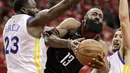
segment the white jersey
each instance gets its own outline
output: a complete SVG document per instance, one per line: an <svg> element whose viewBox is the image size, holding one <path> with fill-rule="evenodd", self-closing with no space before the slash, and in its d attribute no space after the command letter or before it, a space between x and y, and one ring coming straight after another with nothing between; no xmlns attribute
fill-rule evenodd
<svg viewBox="0 0 130 73"><path fill-rule="evenodd" d="M23 14L17 14L19 15L15 15L10 18L6 24L4 28L3 36L5 51L6 57L6 61L7 65L8 73L43 73L45 68L46 58L47 60L46 52L47 50L45 46L44 39L41 37L40 39L32 37L27 31L27 24L28 20L32 17L31 16Z"/></svg>
<svg viewBox="0 0 130 73"><path fill-rule="evenodd" d="M130 66L125 64L125 63L121 57L119 51L113 54L113 55L108 57L108 59L110 63L110 69L109 73L130 73Z"/></svg>

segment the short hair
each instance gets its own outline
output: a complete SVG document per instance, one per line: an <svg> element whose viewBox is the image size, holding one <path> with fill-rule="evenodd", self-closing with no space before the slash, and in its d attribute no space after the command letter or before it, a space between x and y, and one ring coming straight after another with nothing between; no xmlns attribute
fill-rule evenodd
<svg viewBox="0 0 130 73"><path fill-rule="evenodd" d="M118 28L118 30L117 28L115 32L120 31L121 31L121 28Z"/></svg>
<svg viewBox="0 0 130 73"><path fill-rule="evenodd" d="M95 6L93 7L87 11L84 17L85 19L85 16L88 16L88 14L91 9L96 8L102 11L102 13L103 13L102 9L98 6Z"/></svg>
<svg viewBox="0 0 130 73"><path fill-rule="evenodd" d="M13 2L13 6L14 12L19 12L21 8L25 6L26 3L27 5L28 1L29 0L16 0Z"/></svg>

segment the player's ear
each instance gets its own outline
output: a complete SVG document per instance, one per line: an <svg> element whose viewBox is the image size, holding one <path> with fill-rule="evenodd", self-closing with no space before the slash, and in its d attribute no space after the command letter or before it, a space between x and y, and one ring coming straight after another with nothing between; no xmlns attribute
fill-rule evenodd
<svg viewBox="0 0 130 73"><path fill-rule="evenodd" d="M26 8L24 7L23 7L19 10L26 14L28 14L28 12Z"/></svg>

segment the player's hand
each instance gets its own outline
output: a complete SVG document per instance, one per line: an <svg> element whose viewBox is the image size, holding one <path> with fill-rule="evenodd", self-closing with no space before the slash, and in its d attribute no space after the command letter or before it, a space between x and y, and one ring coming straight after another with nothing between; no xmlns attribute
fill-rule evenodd
<svg viewBox="0 0 130 73"><path fill-rule="evenodd" d="M68 44L68 46L75 54L76 52L76 51L78 48L79 43L84 40L86 39L84 38L77 38L79 39L71 40L70 41Z"/></svg>
<svg viewBox="0 0 130 73"><path fill-rule="evenodd" d="M96 58L93 58L93 61L96 63L89 63L89 65L90 67L98 69L98 73L108 73L109 71L109 63L106 58L107 57L104 57L100 55L97 56L101 59L97 60Z"/></svg>
<svg viewBox="0 0 130 73"><path fill-rule="evenodd" d="M49 36L53 34L59 37L60 35L58 30L54 27L52 28L53 27L45 29L43 33L44 35Z"/></svg>

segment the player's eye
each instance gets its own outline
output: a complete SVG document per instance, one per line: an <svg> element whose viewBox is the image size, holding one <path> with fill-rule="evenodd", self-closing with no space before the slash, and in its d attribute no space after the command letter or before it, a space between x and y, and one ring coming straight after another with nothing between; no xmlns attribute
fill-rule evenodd
<svg viewBox="0 0 130 73"><path fill-rule="evenodd" d="M117 36L117 34L115 34L114 37L115 39Z"/></svg>
<svg viewBox="0 0 130 73"><path fill-rule="evenodd" d="M103 15L101 14L98 15L100 16L98 17L103 18Z"/></svg>
<svg viewBox="0 0 130 73"><path fill-rule="evenodd" d="M95 12L91 14L94 16L97 16L97 13Z"/></svg>

